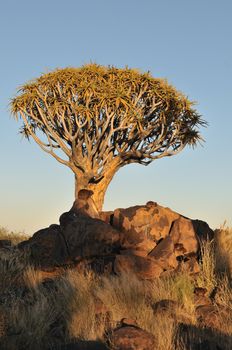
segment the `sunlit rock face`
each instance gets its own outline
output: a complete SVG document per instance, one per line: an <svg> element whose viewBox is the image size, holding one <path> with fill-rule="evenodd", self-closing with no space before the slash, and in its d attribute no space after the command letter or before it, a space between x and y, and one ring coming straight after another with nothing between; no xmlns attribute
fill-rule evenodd
<svg viewBox="0 0 232 350"><path fill-rule="evenodd" d="M214 232L209 228L208 224L200 220L192 220L181 215L168 208L163 207L154 202L150 201L145 205L136 206L124 209L117 209L114 211L102 213L102 218L116 228L122 233L121 249L121 254L128 255L136 255L153 259L159 267L163 269L160 274L173 270L180 269L181 266L186 268L189 272L195 273L199 272L199 266L197 261L200 251L200 244L202 240L213 238Z"/></svg>
<svg viewBox="0 0 232 350"><path fill-rule="evenodd" d="M60 225L52 225L35 233L29 240L19 244L19 249L27 249L30 253L31 263L45 269L61 267L68 265L83 269L91 269L98 273L110 274L133 273L142 279L151 279L183 269L187 270L193 274L199 272L199 267L198 263L201 241L213 237L213 232L205 222L198 220L192 220L177 213L168 208L163 207L154 202L148 202L147 204L108 212L102 212L99 219L91 217L81 211L72 211L62 214L60 218Z"/></svg>
<svg viewBox="0 0 232 350"><path fill-rule="evenodd" d="M168 208L163 207L154 202L149 202L145 205L141 206L136 206L125 209L116 209L113 214L112 225L125 233L125 241L126 239L130 240L131 236L133 236L133 233L143 235L143 237L151 240L157 242L168 235L173 222L181 216L179 214L174 212Z"/></svg>

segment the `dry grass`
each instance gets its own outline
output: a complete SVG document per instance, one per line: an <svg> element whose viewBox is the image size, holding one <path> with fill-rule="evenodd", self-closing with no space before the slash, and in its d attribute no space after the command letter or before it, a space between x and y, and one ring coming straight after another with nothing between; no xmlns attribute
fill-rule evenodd
<svg viewBox="0 0 232 350"><path fill-rule="evenodd" d="M14 285L18 285L22 282L24 272L28 266L28 258L27 253L23 252L20 252L16 247L15 249L3 250L1 251L0 258L0 295L8 291Z"/></svg>
<svg viewBox="0 0 232 350"><path fill-rule="evenodd" d="M197 277L197 283L198 287L202 287L207 289L208 290L208 294L211 294L216 287L217 286L216 265L216 257L215 253L217 248L214 241L206 241L201 244L201 257L200 268L200 272Z"/></svg>
<svg viewBox="0 0 232 350"><path fill-rule="evenodd" d="M67 335L70 339L93 340L103 336L104 327L98 323L95 314L95 290L97 283L97 277L91 274L80 274L73 270L68 272L56 282L57 294L61 302L60 306L65 315L66 325L68 334Z"/></svg>
<svg viewBox="0 0 232 350"><path fill-rule="evenodd" d="M193 303L193 298L194 286L192 278L187 272L173 275L167 277L155 279L151 286L150 292L154 301L158 301L164 299L168 299L176 301L187 310L191 312Z"/></svg>
<svg viewBox="0 0 232 350"><path fill-rule="evenodd" d="M217 246L216 257L217 263L217 267L219 271L225 272L230 276L228 277L232 278L232 228L226 227L225 223L221 228L215 231L215 238Z"/></svg>
<svg viewBox="0 0 232 350"><path fill-rule="evenodd" d="M28 239L28 235L25 234L27 233L21 232L17 232L11 231L6 228L0 226L0 240L10 240L14 246L15 245L16 245L22 241L26 240Z"/></svg>
<svg viewBox="0 0 232 350"><path fill-rule="evenodd" d="M50 299L48 295L41 290L39 291L41 292L28 295L28 299L21 302L17 301L12 305L11 312L8 317L8 321L10 324L10 329L11 335L9 339L12 349L44 349L49 348L57 342L52 333L51 325L55 323L57 316L57 311Z"/></svg>
<svg viewBox="0 0 232 350"><path fill-rule="evenodd" d="M217 238L215 242L206 242L202 247L201 271L195 279L186 272L155 279L151 281L141 281L132 275L124 274L119 277L109 276L97 276L91 273L83 274L78 273L75 269L64 271L63 275L57 277L51 282L44 282L44 273L35 269L28 264L27 256L21 254L16 247L0 258L0 327L1 331L0 348L5 349L51 349L59 344L76 340L105 340L105 333L110 327L115 327L120 320L125 317L135 320L140 327L154 334L157 340L159 350L187 350L185 340L202 342L206 339L211 338L220 343L225 350L232 348L232 294L230 270L219 267L223 257L232 252L230 243L231 229L224 229ZM206 287L210 293L216 289L215 302L226 309L226 316L222 315L221 329L209 334L207 330L198 327L196 320L194 301L194 286ZM153 312L153 305L163 299L176 301L174 312ZM185 324L185 330L183 331L181 324Z"/></svg>

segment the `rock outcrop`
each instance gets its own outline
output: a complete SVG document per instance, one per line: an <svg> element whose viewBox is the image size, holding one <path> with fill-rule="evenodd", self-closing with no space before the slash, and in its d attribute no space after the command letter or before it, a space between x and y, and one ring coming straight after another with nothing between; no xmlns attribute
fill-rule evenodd
<svg viewBox="0 0 232 350"><path fill-rule="evenodd" d="M120 246L120 232L115 229L101 220L89 217L81 213L78 215L73 212L63 213L60 219L60 225L52 225L48 228L40 230L33 235L28 241L21 242L18 246L21 249L26 249L31 251L31 258L34 265L46 268L73 264L87 259L96 258L102 256L108 256L118 251Z"/></svg>
<svg viewBox="0 0 232 350"><path fill-rule="evenodd" d="M79 268L92 269L97 272L119 274L123 272L132 272L142 279L152 279L166 273L184 268L193 273L199 272L199 268L197 260L199 258L200 244L202 240L213 237L213 232L205 222L198 220L191 220L169 209L161 206L154 202L149 202L145 205L136 206L125 209L117 209L113 212L101 212L101 219L91 217L82 212L72 210L60 216L60 225L52 225L35 233L30 239L19 244L19 249L27 249L30 253L32 263L36 266L46 269L68 265L72 265Z"/></svg>

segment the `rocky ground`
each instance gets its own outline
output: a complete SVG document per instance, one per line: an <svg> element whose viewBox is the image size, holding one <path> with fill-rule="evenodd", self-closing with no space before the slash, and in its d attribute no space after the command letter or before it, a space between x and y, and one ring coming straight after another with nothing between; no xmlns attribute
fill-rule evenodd
<svg viewBox="0 0 232 350"><path fill-rule="evenodd" d="M154 202L149 202L145 205L101 213L99 220L80 213L71 211L60 215L60 225L52 225L35 233L31 238L12 246L10 241L4 240L0 241L0 271L1 275L0 314L1 336L0 343L3 349L68 349L169 350L232 349L232 300L230 277L227 270L217 266L215 250L216 243L215 232L202 220L192 220Z"/></svg>

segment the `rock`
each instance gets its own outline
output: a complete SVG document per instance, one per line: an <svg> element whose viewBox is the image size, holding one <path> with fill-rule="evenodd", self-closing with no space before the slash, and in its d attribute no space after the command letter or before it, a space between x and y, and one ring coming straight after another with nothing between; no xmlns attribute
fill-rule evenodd
<svg viewBox="0 0 232 350"><path fill-rule="evenodd" d="M61 229L62 229L68 224L71 222L75 221L75 220L77 216L76 212L74 211L68 211L70 212L66 212L61 215L59 219Z"/></svg>
<svg viewBox="0 0 232 350"><path fill-rule="evenodd" d="M119 251L120 243L120 233L115 229L101 220L92 218L85 215L70 212L62 214L60 221L61 225L51 225L48 229L43 229L35 233L29 240L22 242L18 245L19 249L28 249L30 252L32 264L45 268L73 264L76 260L95 256L108 255Z"/></svg>
<svg viewBox="0 0 232 350"><path fill-rule="evenodd" d="M193 227L192 221L183 217L180 217L174 221L171 227L169 235L160 242L158 244L148 255L157 261L158 261L160 266L162 266L164 270L169 271L173 269L183 269L188 271L193 274L200 271L199 265L196 258L199 247L198 239Z"/></svg>
<svg viewBox="0 0 232 350"><path fill-rule="evenodd" d="M198 251L199 245L192 221L183 217L181 217L174 221L169 234L173 242L176 249L175 250L176 256L188 255L189 254L195 253Z"/></svg>
<svg viewBox="0 0 232 350"><path fill-rule="evenodd" d="M101 212L100 215L100 219L107 223L107 224L111 224L112 226L113 216L114 212L112 211L103 211L105 212Z"/></svg>
<svg viewBox="0 0 232 350"><path fill-rule="evenodd" d="M156 245L155 241L146 238L146 234L145 234L142 232L139 233L133 230L128 233L125 233L122 235L121 246L124 249L131 249L142 250L146 251L146 254L150 254L148 253L153 250Z"/></svg>
<svg viewBox="0 0 232 350"><path fill-rule="evenodd" d="M157 349L156 345L157 345L155 338L152 334L138 327L132 326L124 326L114 330L111 334L110 339L110 344L112 348L112 349L123 350L153 350Z"/></svg>
<svg viewBox="0 0 232 350"><path fill-rule="evenodd" d="M114 227L123 232L121 246L125 249L145 250L150 256L155 252L162 240L164 240L168 237L171 237L174 245L174 251L176 257L195 254L199 252L199 242L208 238L212 238L214 233L205 222L198 220L192 220L181 215L169 209L161 206L154 202L149 202L145 205L136 206L125 209L117 209L112 213L111 211L105 219ZM172 243L169 239L169 260L172 259L171 266L176 264L174 257L171 258Z"/></svg>
<svg viewBox="0 0 232 350"><path fill-rule="evenodd" d="M127 318L123 318L120 322L120 327L131 326L138 327L138 325L136 321L132 319Z"/></svg>
<svg viewBox="0 0 232 350"><path fill-rule="evenodd" d="M80 257L84 258L94 256L108 255L113 253L119 251L120 245L120 241L121 237L120 232L104 222L100 219L96 219L80 214L71 217L71 220L66 220L64 224L64 218L61 219L62 230L61 228L62 235L66 242L68 248L69 256L73 259Z"/></svg>
<svg viewBox="0 0 232 350"><path fill-rule="evenodd" d="M69 256L66 243L62 235L60 227L57 225L52 225L48 228L40 230L33 235L29 240L19 243L18 246L19 249L25 249L30 251L31 262L36 266L47 268L58 266L65 264L70 263Z"/></svg>
<svg viewBox="0 0 232 350"><path fill-rule="evenodd" d="M203 240L211 232L207 224L198 220L190 220L171 210L163 207L153 202L149 202L145 205L136 206L125 209L117 209L113 212L100 213L100 218L95 218L88 216L88 210L93 209L90 202L92 197L84 189L81 193L80 203L75 205L70 211L61 215L60 220L60 225L52 225L48 228L38 231L29 240L22 242L18 245L19 249L24 249L28 251L31 257L31 263L42 269L53 269L57 267L78 265L78 269L92 269L98 273L108 273L134 272L139 278L150 279L183 268L187 269L192 273L196 273L200 270L196 259L199 252L199 234ZM207 235L202 231L206 229Z"/></svg>
<svg viewBox="0 0 232 350"><path fill-rule="evenodd" d="M173 221L181 216L168 208L163 207L154 202L148 202L147 205L136 206L125 209L115 209L113 216L112 225L126 234L124 239L130 241L131 236L135 236L136 233L138 238L140 236L144 239L146 238L152 241L158 242L162 238L166 237L168 235Z"/></svg>
<svg viewBox="0 0 232 350"><path fill-rule="evenodd" d="M146 252L148 254L155 248L157 244L153 241L149 239L144 238L143 240L138 242L137 240L136 244L133 244L133 248L137 250L142 250ZM122 244L123 248L124 247L126 246Z"/></svg>
<svg viewBox="0 0 232 350"><path fill-rule="evenodd" d="M158 262L158 263L164 270L168 270L177 268L178 264L174 251L174 244L172 238L168 236L160 242L152 251L149 255L151 258Z"/></svg>
<svg viewBox="0 0 232 350"><path fill-rule="evenodd" d="M152 279L160 276L163 271L163 269L157 262L152 259L148 257L145 257L133 255L116 255L116 257L114 265L114 269L115 273L119 275L122 273L134 273L138 278L143 279Z"/></svg>
<svg viewBox="0 0 232 350"><path fill-rule="evenodd" d="M204 241L209 240L211 241L214 237L214 232L209 226L209 225L205 222L201 220L195 219L190 221L192 221L192 223L193 227L200 241Z"/></svg>
<svg viewBox="0 0 232 350"><path fill-rule="evenodd" d="M97 207L93 198L93 191L86 189L80 189L78 193L77 198L74 203L70 211L76 213L80 213L89 217L95 218L99 218L100 215L99 214Z"/></svg>
<svg viewBox="0 0 232 350"><path fill-rule="evenodd" d="M126 209L118 209L114 211L113 220L113 226L122 232L122 236L121 245L123 249L138 249L143 250L147 252L147 255L156 245L155 240L149 234L149 218L150 220L149 213L145 210L141 211L139 216L135 214L134 221L130 222L128 218L130 215L133 216L133 213L140 207L134 207ZM142 215L144 220L144 224L142 224Z"/></svg>

